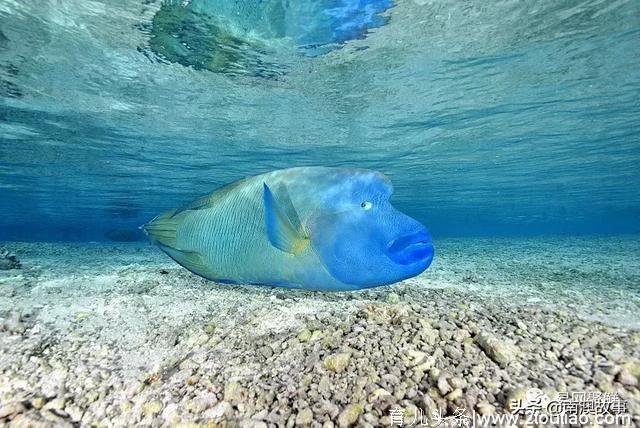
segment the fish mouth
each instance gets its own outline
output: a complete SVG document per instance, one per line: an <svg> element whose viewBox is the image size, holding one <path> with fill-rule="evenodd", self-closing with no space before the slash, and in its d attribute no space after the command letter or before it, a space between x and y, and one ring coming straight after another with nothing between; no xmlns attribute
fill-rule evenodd
<svg viewBox="0 0 640 428"><path fill-rule="evenodd" d="M434 255L434 247L429 233L425 230L420 230L418 232L402 236L390 242L387 251L388 257L395 262L402 265L411 265L419 262L424 264L428 267L433 259Z"/></svg>

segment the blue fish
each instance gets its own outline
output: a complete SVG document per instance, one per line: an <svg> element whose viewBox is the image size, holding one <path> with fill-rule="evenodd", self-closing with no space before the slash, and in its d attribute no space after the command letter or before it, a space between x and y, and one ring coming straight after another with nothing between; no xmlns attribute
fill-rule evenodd
<svg viewBox="0 0 640 428"><path fill-rule="evenodd" d="M195 274L217 282L256 284L329 291L362 289L394 283L418 275L430 265L435 253L430 234L420 223L395 209L388 200L393 190L390 180L379 172L362 169L319 167L300 167L271 172L243 179L221 188L178 210L174 209L157 217L144 226L150 240L177 262Z"/></svg>

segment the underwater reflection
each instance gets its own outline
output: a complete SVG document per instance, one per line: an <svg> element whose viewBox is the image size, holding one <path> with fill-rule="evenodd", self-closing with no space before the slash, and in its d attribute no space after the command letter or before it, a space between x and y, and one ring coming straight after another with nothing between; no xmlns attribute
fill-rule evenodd
<svg viewBox="0 0 640 428"><path fill-rule="evenodd" d="M315 56L328 52L346 41L365 37L367 30L384 25L388 19L379 15L393 5L392 0L364 0L356 2L347 0L335 0L288 2L277 0L255 2L249 1L195 0L187 3L180 1L166 1L153 18L149 47L162 60L204 70L234 75L250 75L269 78L275 78L285 73L287 59L299 55Z"/></svg>

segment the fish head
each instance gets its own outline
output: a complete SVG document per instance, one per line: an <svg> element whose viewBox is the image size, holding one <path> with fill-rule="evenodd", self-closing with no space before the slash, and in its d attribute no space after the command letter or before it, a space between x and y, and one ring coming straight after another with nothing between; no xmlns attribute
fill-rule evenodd
<svg viewBox="0 0 640 428"><path fill-rule="evenodd" d="M312 246L331 275L338 280L355 288L365 288L394 283L420 274L430 265L434 255L434 249L431 237L427 229L416 220L397 210L389 200L394 188L388 178L381 173L367 170L349 170L340 174L340 179L318 191L315 197L320 201L315 212L307 224L310 233Z"/></svg>

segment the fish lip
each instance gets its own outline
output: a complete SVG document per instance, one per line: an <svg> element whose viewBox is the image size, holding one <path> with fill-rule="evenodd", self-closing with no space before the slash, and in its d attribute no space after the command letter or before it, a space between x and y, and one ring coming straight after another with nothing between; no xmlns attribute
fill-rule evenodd
<svg viewBox="0 0 640 428"><path fill-rule="evenodd" d="M432 240L428 232L424 229L417 232L401 236L395 239L388 244L386 253L391 260L399 264L406 265L411 265L419 263L429 265L433 259L434 251Z"/></svg>
<svg viewBox="0 0 640 428"><path fill-rule="evenodd" d="M426 230L420 230L416 232L401 236L393 240L388 244L387 249L388 251L395 252L401 251L405 249L414 245L432 245L431 237Z"/></svg>

